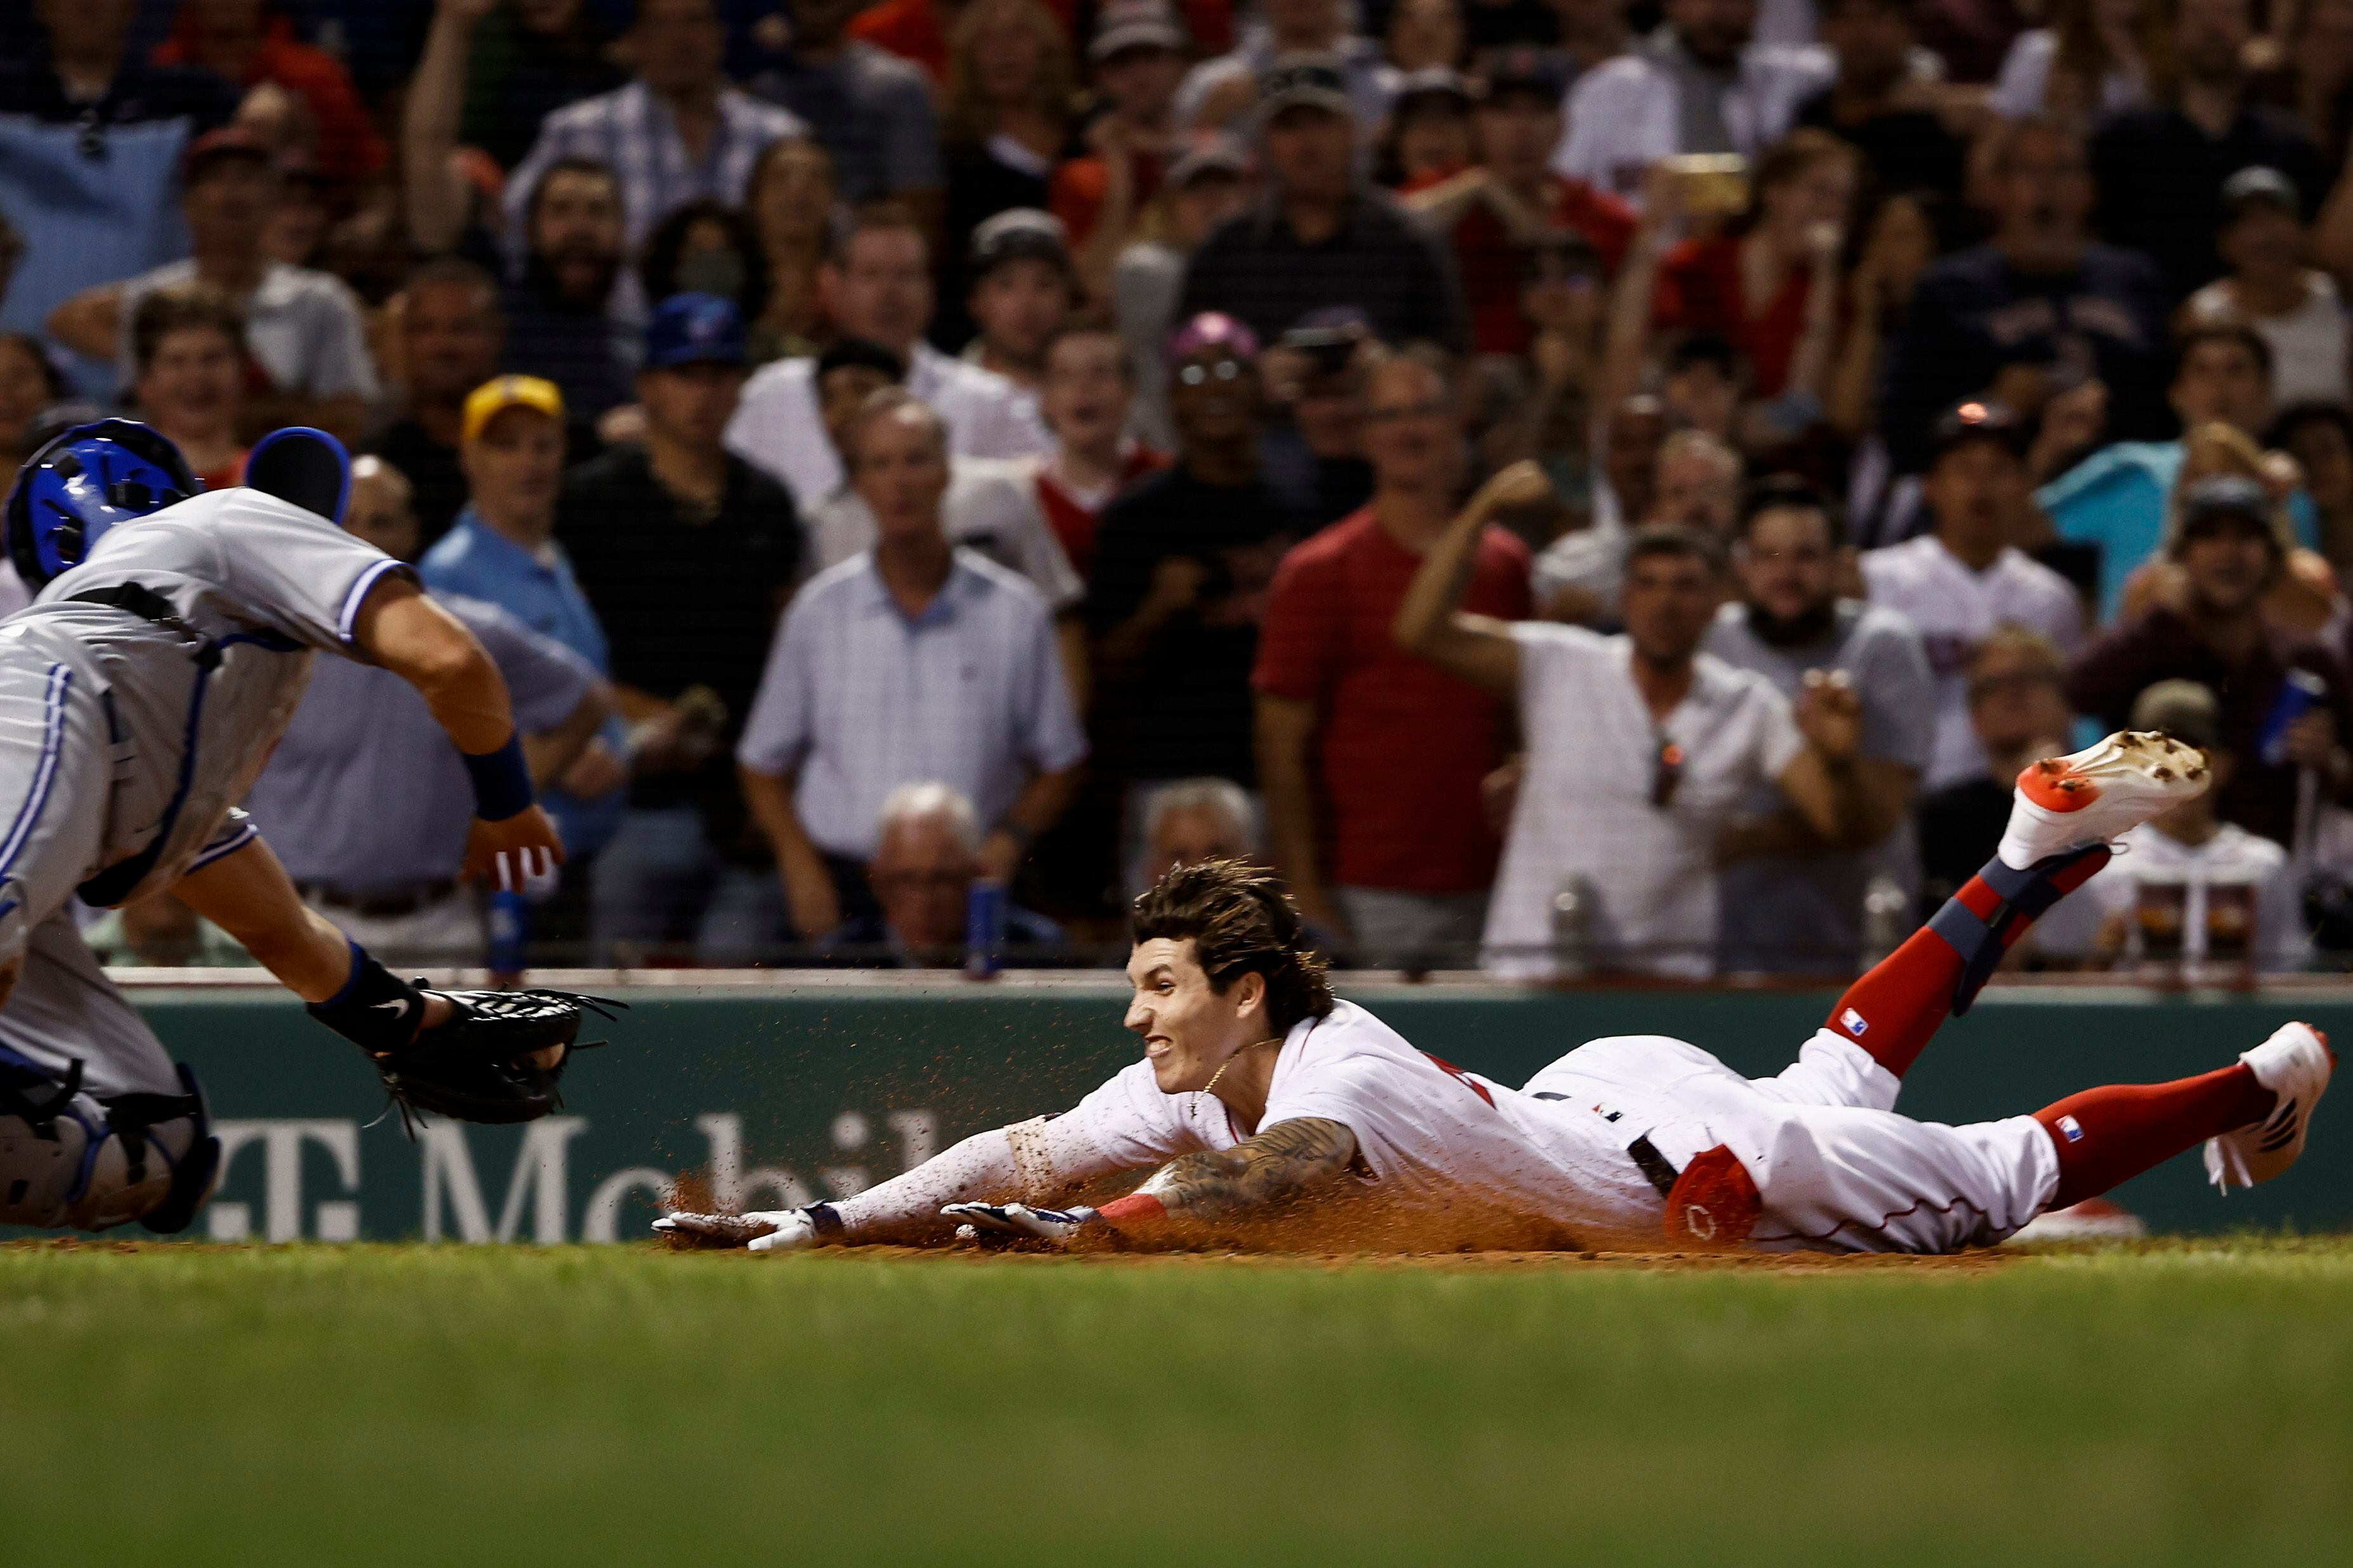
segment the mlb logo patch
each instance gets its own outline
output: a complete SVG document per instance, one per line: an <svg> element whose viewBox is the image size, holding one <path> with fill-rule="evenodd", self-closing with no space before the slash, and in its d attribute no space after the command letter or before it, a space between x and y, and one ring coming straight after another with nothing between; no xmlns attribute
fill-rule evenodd
<svg viewBox="0 0 2353 1568"><path fill-rule="evenodd" d="M2083 1141L2084 1131L2079 1121L2071 1115L2062 1115L2057 1121L2057 1127L2070 1143Z"/></svg>
<svg viewBox="0 0 2353 1568"><path fill-rule="evenodd" d="M1849 1007L1842 1012L1840 1023L1852 1036L1859 1038L1867 1033L1869 1024L1854 1008Z"/></svg>

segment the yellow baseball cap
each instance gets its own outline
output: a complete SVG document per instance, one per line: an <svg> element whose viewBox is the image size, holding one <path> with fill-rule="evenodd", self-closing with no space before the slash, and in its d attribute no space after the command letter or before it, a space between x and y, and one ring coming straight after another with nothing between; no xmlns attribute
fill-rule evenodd
<svg viewBox="0 0 2353 1568"><path fill-rule="evenodd" d="M510 408L519 406L535 409L560 424L565 420L565 407L559 389L551 382L533 375L501 375L481 384L468 396L462 410L461 438L470 441L477 438L494 416Z"/></svg>

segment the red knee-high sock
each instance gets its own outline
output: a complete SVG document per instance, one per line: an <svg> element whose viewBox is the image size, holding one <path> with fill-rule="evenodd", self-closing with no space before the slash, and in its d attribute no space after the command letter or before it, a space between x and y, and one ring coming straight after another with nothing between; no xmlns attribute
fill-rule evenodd
<svg viewBox="0 0 2353 1568"><path fill-rule="evenodd" d="M2243 1062L2203 1075L2154 1085L2112 1085L2091 1089L2033 1113L2051 1137L2059 1159L2060 1181L2049 1208L2061 1208L2099 1194L2214 1136L2261 1120L2273 1110L2276 1098Z"/></svg>
<svg viewBox="0 0 2353 1568"><path fill-rule="evenodd" d="M1855 1041L1898 1079L1904 1076L1952 1010L1964 971L1978 954L1955 944L1972 941L1967 931L1974 926L1980 942L1997 942L2004 952L2032 925L2032 914L2015 901L2015 885L2031 875L1991 863L1947 901L1938 918L1925 925L1888 957L1857 980L1834 1005L1825 1026ZM2046 874L2047 898L2031 900L2044 908L2090 879L2110 858L2104 849ZM2004 903L2006 895L1988 883L1989 873L2013 888L2010 917L1998 932L1982 928ZM1957 921L1947 917L1957 913L1971 918Z"/></svg>

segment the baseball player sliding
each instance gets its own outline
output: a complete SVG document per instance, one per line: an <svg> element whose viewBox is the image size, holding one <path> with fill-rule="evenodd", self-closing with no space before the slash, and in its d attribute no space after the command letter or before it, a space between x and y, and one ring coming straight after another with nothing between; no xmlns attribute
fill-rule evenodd
<svg viewBox="0 0 2353 1568"><path fill-rule="evenodd" d="M113 419L68 429L26 462L6 503L5 544L37 601L0 627L0 1223L100 1229L136 1219L161 1234L184 1229L212 1190L220 1155L194 1074L173 1061L79 939L69 900L115 906L167 889L234 935L326 1025L368 1051L400 1107L506 1122L545 1114L581 1019L580 1000L554 993L444 992L406 984L301 901L284 869L236 805L261 770L303 692L314 649L376 663L410 682L465 757L477 800L466 874L512 884L563 858L561 839L533 797L501 676L471 633L420 593L408 568L337 527L349 489L349 458L331 436L303 429L280 431L253 448L245 486L206 495L174 445L145 426Z"/></svg>
<svg viewBox="0 0 2353 1568"><path fill-rule="evenodd" d="M2203 753L2155 733L2125 733L2024 772L1999 855L1922 930L1846 993L1788 1069L1752 1081L1683 1040L1639 1035L1588 1042L1514 1089L1423 1055L1366 1010L1334 997L1287 896L1262 872L1229 861L1174 869L1135 904L1127 1026L1143 1038L1145 1056L1064 1113L975 1135L903 1175L842 1201L742 1216L671 1213L655 1226L684 1241L777 1251L828 1243L944 1240L958 1226L1072 1243L1176 1234L1187 1222L1228 1223L1328 1193L1356 1191L1419 1223L1424 1243L1494 1236L1494 1216L1513 1216L1554 1237L1791 1250L1938 1252L2000 1241L2044 1211L2091 1197L2202 1142L2210 1177L2226 1190L2274 1178L2296 1160L2335 1059L2315 1029L2292 1023L2221 1070L2166 1084L2096 1088L2026 1116L1959 1127L1917 1122L1893 1110L1905 1074L1947 1014L1964 1010L2030 922L2106 863L2114 837L2208 787ZM1084 1182L1164 1161L1143 1186L1100 1207L1038 1207Z"/></svg>

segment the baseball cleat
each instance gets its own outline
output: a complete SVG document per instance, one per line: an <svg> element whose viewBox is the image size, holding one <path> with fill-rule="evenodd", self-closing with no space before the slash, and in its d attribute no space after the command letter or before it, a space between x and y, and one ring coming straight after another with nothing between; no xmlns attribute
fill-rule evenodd
<svg viewBox="0 0 2353 1568"><path fill-rule="evenodd" d="M2311 1115L2333 1072L2335 1058L2321 1032L2301 1022L2286 1024L2261 1045L2241 1055L2261 1085L2275 1093L2276 1104L2265 1118L2206 1142L2203 1162L2210 1180L2220 1191L2252 1186L2276 1177L2295 1163L2305 1148Z"/></svg>
<svg viewBox="0 0 2353 1568"><path fill-rule="evenodd" d="M2211 780L2207 760L2200 750L2156 731L2120 731L2079 752L2033 763L2019 774L2010 818L1997 855L2004 864L2024 870L2052 856L2112 841L2125 832L2203 793Z"/></svg>

